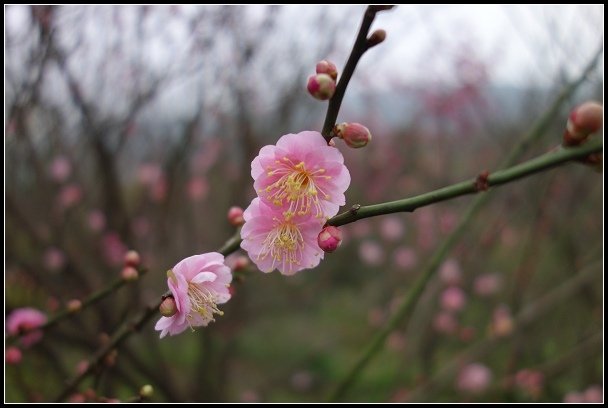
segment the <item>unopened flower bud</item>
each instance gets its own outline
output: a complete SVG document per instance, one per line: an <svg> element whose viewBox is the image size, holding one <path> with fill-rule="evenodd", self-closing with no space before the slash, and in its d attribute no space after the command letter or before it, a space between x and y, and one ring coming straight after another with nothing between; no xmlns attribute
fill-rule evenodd
<svg viewBox="0 0 608 408"><path fill-rule="evenodd" d="M309 77L307 87L309 93L315 98L321 100L327 100L331 98L335 92L336 84L329 74L317 74Z"/></svg>
<svg viewBox="0 0 608 408"><path fill-rule="evenodd" d="M176 314L177 312L177 308L176 303L173 297L172 296L168 296L162 301L160 305L159 310L162 316L166 317L170 317Z"/></svg>
<svg viewBox="0 0 608 408"><path fill-rule="evenodd" d="M243 213L243 209L242 208L237 206L234 206L229 209L227 216L228 220L230 224L237 227L243 225L244 223Z"/></svg>
<svg viewBox="0 0 608 408"><path fill-rule="evenodd" d="M149 398L153 395L154 391L153 387L149 384L145 384L147 385L142 386L139 392L140 396L144 398Z"/></svg>
<svg viewBox="0 0 608 408"><path fill-rule="evenodd" d="M377 29L379 30L374 31L367 40L368 47L373 47L383 42L386 38L386 31L382 29Z"/></svg>
<svg viewBox="0 0 608 408"><path fill-rule="evenodd" d="M130 250L125 254L124 259L124 265L134 267L134 268L139 266L141 261L141 258L138 252L133 250Z"/></svg>
<svg viewBox="0 0 608 408"><path fill-rule="evenodd" d="M237 271L242 270L246 268L250 265L250 261L248 257L246 256L240 255L242 256L239 256L235 259L233 267L233 271Z"/></svg>
<svg viewBox="0 0 608 408"><path fill-rule="evenodd" d="M134 281L138 279L139 275L138 271L134 268L130 266L128 266L122 269L121 275L122 279L126 281Z"/></svg>
<svg viewBox="0 0 608 408"><path fill-rule="evenodd" d="M569 146L577 145L581 143L592 133L596 132L602 127L603 115L603 107L599 103L590 101L582 104L572 110L569 116L566 127L566 131L564 134L564 145Z"/></svg>
<svg viewBox="0 0 608 408"><path fill-rule="evenodd" d="M334 252L340 245L342 241L342 232L337 227L331 226L327 226L319 233L318 238L318 244L321 249L326 252Z"/></svg>
<svg viewBox="0 0 608 408"><path fill-rule="evenodd" d="M327 60L322 60L316 64L316 73L319 74L326 74L330 76L333 80L336 80L338 75L337 68L335 64Z"/></svg>
<svg viewBox="0 0 608 408"><path fill-rule="evenodd" d="M5 361L6 363L11 365L15 365L20 363L22 359L22 353L20 349L16 347L12 346L8 347L5 351Z"/></svg>
<svg viewBox="0 0 608 408"><path fill-rule="evenodd" d="M66 306L68 311L72 313L74 313L82 309L82 303L80 300L76 299L71 299L73 300L68 301Z"/></svg>
<svg viewBox="0 0 608 408"><path fill-rule="evenodd" d="M369 129L362 125L358 123L343 123L338 125L334 128L334 132L339 138L343 139L348 146L354 148L360 148L366 146L370 142L372 137Z"/></svg>

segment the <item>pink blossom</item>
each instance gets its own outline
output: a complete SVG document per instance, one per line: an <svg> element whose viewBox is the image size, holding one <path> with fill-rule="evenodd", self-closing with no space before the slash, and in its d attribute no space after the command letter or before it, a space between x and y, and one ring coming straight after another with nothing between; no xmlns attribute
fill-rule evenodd
<svg viewBox="0 0 608 408"><path fill-rule="evenodd" d="M103 212L99 210L93 210L88 213L87 221L89 228L94 232L100 232L105 228L106 224L106 218Z"/></svg>
<svg viewBox="0 0 608 408"><path fill-rule="evenodd" d="M64 209L67 209L77 204L81 201L83 193L81 187L75 184L69 184L61 189L59 193L58 200L60 207Z"/></svg>
<svg viewBox="0 0 608 408"><path fill-rule="evenodd" d="M459 311L463 309L466 304L466 296L464 292L460 288L456 287L450 287L445 289L441 296L441 304L444 309L451 311Z"/></svg>
<svg viewBox="0 0 608 408"><path fill-rule="evenodd" d="M46 315L38 310L33 308L19 308L14 310L7 316L6 323L6 328L9 335L15 336L25 331L29 332L21 336L21 342L25 347L29 347L42 339L43 333L39 330L29 331L46 323L47 319Z"/></svg>
<svg viewBox="0 0 608 408"><path fill-rule="evenodd" d="M46 250L43 258L43 262L46 268L51 271L56 271L60 270L64 266L66 262L66 258L64 253L59 249L55 247L51 247Z"/></svg>
<svg viewBox="0 0 608 408"><path fill-rule="evenodd" d="M292 275L303 269L312 268L318 265L324 254L317 244L317 238L322 228L322 223L310 216L293 215L288 218L274 208L262 202L259 198L255 198L244 213L245 223L241 231L242 242L241 247L248 252L249 257L258 267L262 272L270 272L276 268L284 275Z"/></svg>
<svg viewBox="0 0 608 408"><path fill-rule="evenodd" d="M388 216L381 219L380 229L380 233L383 239L387 241L399 241L402 237L404 233L404 227L401 219L397 216Z"/></svg>
<svg viewBox="0 0 608 408"><path fill-rule="evenodd" d="M54 181L61 182L65 181L69 177L71 173L71 163L66 157L62 156L57 156L52 162L49 169L51 176Z"/></svg>
<svg viewBox="0 0 608 408"><path fill-rule="evenodd" d="M500 275L493 273L488 273L486 274L482 274L475 278L474 285L474 290L477 295L482 296L490 296L497 293L500 289L502 281Z"/></svg>
<svg viewBox="0 0 608 408"><path fill-rule="evenodd" d="M22 359L22 353L20 349L16 347L12 346L5 349L5 361L6 363L11 365L15 365L20 363Z"/></svg>
<svg viewBox="0 0 608 408"><path fill-rule="evenodd" d="M149 186L153 185L157 180L161 178L163 174L163 170L159 165L153 164L143 164L139 166L137 177L139 181L143 184Z"/></svg>
<svg viewBox="0 0 608 408"><path fill-rule="evenodd" d="M583 394L584 400L584 402L591 403L602 403L603 401L603 390L601 386L597 385L592 385L585 390Z"/></svg>
<svg viewBox="0 0 608 408"><path fill-rule="evenodd" d="M396 249L393 255L394 261L397 266L405 270L408 270L414 267L417 263L417 255L414 249L407 247L403 246Z"/></svg>
<svg viewBox="0 0 608 408"><path fill-rule="evenodd" d="M473 363L466 366L459 372L457 380L457 388L461 391L472 393L474 394L483 392L489 385L489 384L492 379L492 374L489 368L484 365L477 363Z"/></svg>
<svg viewBox="0 0 608 408"><path fill-rule="evenodd" d="M226 303L231 297L228 289L232 280L231 270L224 263L224 256L216 252L202 254L189 257L181 261L171 270L167 273L168 277L167 283L173 295L177 309L177 313L170 317L162 316L155 326L155 330L161 331L160 337L164 338L167 334L174 335L179 334L189 327L206 326L214 320L214 314L223 315L216 305Z"/></svg>
<svg viewBox="0 0 608 408"><path fill-rule="evenodd" d="M201 177L193 177L188 183L187 192L188 190L188 196L194 201L199 201L205 198L207 194L209 189L209 185L206 179Z"/></svg>
<svg viewBox="0 0 608 408"><path fill-rule="evenodd" d="M537 398L541 395L544 381L544 376L542 372L537 370L529 369L522 369L517 372L515 376L515 385L529 394L534 398Z"/></svg>
<svg viewBox="0 0 608 408"><path fill-rule="evenodd" d="M103 254L108 264L115 266L121 265L123 262L125 253L129 250L116 232L108 232L103 235L101 245L102 243L102 248Z"/></svg>
<svg viewBox="0 0 608 408"><path fill-rule="evenodd" d="M453 315L444 311L442 311L437 314L433 320L433 327L437 332L447 334L451 334L455 332L458 327L458 323Z"/></svg>
<svg viewBox="0 0 608 408"><path fill-rule="evenodd" d="M359 249L359 255L362 260L367 264L371 266L379 266L383 262L385 254L381 246L377 243L373 241L365 241L360 244Z"/></svg>
<svg viewBox="0 0 608 408"><path fill-rule="evenodd" d="M581 393L573 391L567 393L564 397L564 398L563 402L568 403L582 403L586 402L584 395Z"/></svg>
<svg viewBox="0 0 608 408"><path fill-rule="evenodd" d="M290 134L282 136L275 145L264 146L257 157L252 161L251 174L254 180L254 187L261 199L267 204L281 208L286 219L299 215L313 215L318 218L327 219L337 214L339 207L345 204L344 194L350 183L350 175L344 164L343 156L338 149L328 146L326 141L320 133L313 131L304 131L297 134Z"/></svg>
<svg viewBox="0 0 608 408"><path fill-rule="evenodd" d="M457 260L453 259L447 259L441 266L439 272L439 276L441 281L446 285L459 285L462 280L462 272L459 264Z"/></svg>

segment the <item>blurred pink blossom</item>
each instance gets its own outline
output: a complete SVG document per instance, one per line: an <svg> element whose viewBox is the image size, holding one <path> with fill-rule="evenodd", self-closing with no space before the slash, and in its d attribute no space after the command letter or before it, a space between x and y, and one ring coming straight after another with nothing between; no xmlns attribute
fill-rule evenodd
<svg viewBox="0 0 608 408"><path fill-rule="evenodd" d="M166 177L163 175L155 181L149 188L149 196L151 201L156 202L161 202L166 199L168 187Z"/></svg>
<svg viewBox="0 0 608 408"><path fill-rule="evenodd" d="M458 375L456 385L457 389L464 392L475 394L483 392L489 385L492 379L492 374L489 368L484 365L477 363L473 363L467 365L461 369Z"/></svg>
<svg viewBox="0 0 608 408"><path fill-rule="evenodd" d="M105 228L106 224L106 218L103 212L99 210L93 210L89 212L87 218L87 222L90 229L94 232L101 232Z"/></svg>
<svg viewBox="0 0 608 408"><path fill-rule="evenodd" d="M209 185L206 179L202 177L192 177L188 183L187 190L188 195L191 200L196 201L200 201L205 199L209 190Z"/></svg>
<svg viewBox="0 0 608 408"><path fill-rule="evenodd" d="M240 402L245 403L253 403L260 402L260 395L254 390L248 389L250 390L244 390L240 395Z"/></svg>
<svg viewBox="0 0 608 408"><path fill-rule="evenodd" d="M486 273L476 277L474 283L474 291L477 295L482 296L490 296L495 294L501 289L502 279L500 275L496 273Z"/></svg>
<svg viewBox="0 0 608 408"><path fill-rule="evenodd" d="M379 266L383 262L385 255L384 251L380 245L377 242L368 240L363 242L359 246L359 256L361 260L370 266Z"/></svg>
<svg viewBox="0 0 608 408"><path fill-rule="evenodd" d="M59 249L55 247L49 247L45 252L43 258L43 262L46 268L51 271L57 271L64 267L66 260L65 254Z"/></svg>
<svg viewBox="0 0 608 408"><path fill-rule="evenodd" d="M500 337L509 335L513 330L514 322L509 308L507 305L501 304L494 310L492 318L491 327L491 331L493 335Z"/></svg>
<svg viewBox="0 0 608 408"><path fill-rule="evenodd" d="M454 286L462 284L462 271L459 264L457 260L453 258L449 258L440 266L439 275L440 279L444 285L449 286Z"/></svg>
<svg viewBox="0 0 608 408"><path fill-rule="evenodd" d="M601 386L597 385L592 385L585 390L583 394L584 400L584 402L589 403L602 403L603 401L603 390Z"/></svg>
<svg viewBox="0 0 608 408"><path fill-rule="evenodd" d="M142 215L133 219L132 223L132 227L135 234L139 237L144 237L149 234L151 230L151 226L150 222L147 217Z"/></svg>
<svg viewBox="0 0 608 408"><path fill-rule="evenodd" d="M407 270L411 269L416 266L418 258L415 250L413 248L402 246L395 250L393 256L395 264L400 268Z"/></svg>
<svg viewBox="0 0 608 408"><path fill-rule="evenodd" d="M177 313L169 317L162 316L155 326L155 330L161 331L161 339L167 335L176 335L189 328L200 326L206 326L214 320L214 314L223 315L216 305L226 303L231 297L228 289L232 280L231 270L224 263L224 256L217 251L189 257L181 261L171 270L167 274L167 283L177 306Z"/></svg>
<svg viewBox="0 0 608 408"><path fill-rule="evenodd" d="M6 318L6 329L8 334L12 336L16 336L24 331L34 329L46 323L47 319L46 315L37 309L27 307L13 310ZM43 336L42 330L35 330L21 336L20 337L21 344L25 347L29 347L41 340Z"/></svg>
<svg viewBox="0 0 608 408"><path fill-rule="evenodd" d="M582 403L586 402L584 395L582 393L574 391L569 391L564 397L563 403Z"/></svg>
<svg viewBox="0 0 608 408"><path fill-rule="evenodd" d="M436 314L433 320L433 326L436 331L440 333L448 334L452 334L456 331L458 327L458 323L456 319L452 314L445 311L441 311L437 314Z"/></svg>
<svg viewBox="0 0 608 408"><path fill-rule="evenodd" d="M150 163L144 163L139 166L137 174L138 179L140 183L147 186L151 186L159 180L163 174L163 170L159 165Z"/></svg>
<svg viewBox="0 0 608 408"><path fill-rule="evenodd" d="M381 218L380 225L380 234L383 239L387 241L392 242L397 241L401 239L404 233L404 226L401 218L397 216L386 216Z"/></svg>
<svg viewBox="0 0 608 408"><path fill-rule="evenodd" d="M70 161L66 157L62 156L58 156L51 162L49 170L52 179L57 182L64 182L70 176L72 168Z"/></svg>
<svg viewBox="0 0 608 408"><path fill-rule="evenodd" d="M12 347L7 347L5 350L5 360L6 364L13 365L19 364L21 362L22 358L22 354L21 350L17 347L11 346Z"/></svg>
<svg viewBox="0 0 608 408"><path fill-rule="evenodd" d="M301 370L294 373L291 377L290 381L292 386L296 391L300 392L304 392L309 391L313 383L313 378L310 372L305 370Z"/></svg>
<svg viewBox="0 0 608 408"><path fill-rule="evenodd" d="M450 311L461 311L465 307L467 299L465 293L458 287L453 286L444 290L441 296L441 304L444 309Z"/></svg>
<svg viewBox="0 0 608 408"><path fill-rule="evenodd" d="M61 209L67 209L75 205L81 201L83 194L81 187L76 184L70 184L65 186L60 190L58 198L58 202Z"/></svg>
<svg viewBox="0 0 608 408"><path fill-rule="evenodd" d="M441 213L439 220L439 227L442 234L447 234L453 231L458 221L458 217L456 213L452 211L445 211Z"/></svg>
<svg viewBox="0 0 608 408"><path fill-rule="evenodd" d="M385 321L385 314L383 310L380 308L376 307L371 309L370 309L368 313L368 324L372 327L379 327L383 325Z"/></svg>
<svg viewBox="0 0 608 408"><path fill-rule="evenodd" d="M542 372L535 370L526 368L518 371L515 375L515 382L516 386L523 390L535 399L541 396L544 380L544 376Z"/></svg>
<svg viewBox="0 0 608 408"><path fill-rule="evenodd" d="M101 243L102 247L102 251L104 256L107 263L113 266L117 266L122 265L125 253L129 250L123 242L118 234L114 232L108 232L103 235Z"/></svg>
<svg viewBox="0 0 608 408"><path fill-rule="evenodd" d="M402 333L398 331L393 331L387 339L387 348L394 351L399 352L403 351L406 346L406 336Z"/></svg>

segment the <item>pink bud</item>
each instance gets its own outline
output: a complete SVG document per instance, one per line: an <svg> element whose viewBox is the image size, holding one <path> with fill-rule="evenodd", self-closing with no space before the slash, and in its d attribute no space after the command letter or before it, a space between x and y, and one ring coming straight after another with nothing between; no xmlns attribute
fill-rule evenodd
<svg viewBox="0 0 608 408"><path fill-rule="evenodd" d="M331 98L335 92L336 84L329 74L317 74L309 77L307 87L309 93L315 98L321 100L327 100Z"/></svg>
<svg viewBox="0 0 608 408"><path fill-rule="evenodd" d="M67 302L67 309L68 311L73 313L79 311L82 307L82 303L80 300L76 299L73 299Z"/></svg>
<svg viewBox="0 0 608 408"><path fill-rule="evenodd" d="M456 387L461 391L474 394L483 392L488 386L492 378L492 373L488 367L478 363L473 363L464 367L459 373L457 379Z"/></svg>
<svg viewBox="0 0 608 408"><path fill-rule="evenodd" d="M20 349L16 347L13 346L9 347L5 350L5 360L7 364L14 365L19 364L22 359L22 353Z"/></svg>
<svg viewBox="0 0 608 408"><path fill-rule="evenodd" d="M456 287L449 287L442 293L441 298L441 303L442 307L446 310L453 311L459 311L463 309L466 303L466 296L460 288Z"/></svg>
<svg viewBox="0 0 608 408"><path fill-rule="evenodd" d="M337 227L331 226L327 226L319 233L318 238L318 244L321 249L326 252L333 252L340 246L342 239L342 233Z"/></svg>
<svg viewBox="0 0 608 408"><path fill-rule="evenodd" d="M133 250L129 250L125 255L124 258L124 265L127 266L133 267L135 268L139 266L141 262L141 258L138 252Z"/></svg>
<svg viewBox="0 0 608 408"><path fill-rule="evenodd" d="M169 317L174 316L177 312L177 306L175 301L173 297L171 296L167 296L161 303L159 310L162 316Z"/></svg>
<svg viewBox="0 0 608 408"><path fill-rule="evenodd" d="M589 101L582 104L572 110L569 116L564 137L564 145L568 146L577 145L584 141L588 136L588 135L597 131L602 127L603 115L603 106L596 102Z"/></svg>
<svg viewBox="0 0 608 408"><path fill-rule="evenodd" d="M242 270L246 268L250 265L250 261L248 257L247 256L243 256L241 255L236 258L234 262L233 269L235 271L237 271Z"/></svg>
<svg viewBox="0 0 608 408"><path fill-rule="evenodd" d="M122 279L126 281L133 281L137 280L139 275L137 269L134 268L130 266L128 266L122 269L121 275Z"/></svg>
<svg viewBox="0 0 608 408"><path fill-rule="evenodd" d="M338 75L337 68L335 64L327 60L322 60L316 64L316 73L319 74L326 74L330 76L333 80L336 80Z"/></svg>
<svg viewBox="0 0 608 408"><path fill-rule="evenodd" d="M370 131L364 126L358 123L343 123L338 125L334 128L334 132L338 137L343 139L348 146L354 148L360 148L366 146L370 142L372 137Z"/></svg>
<svg viewBox="0 0 608 408"><path fill-rule="evenodd" d="M229 209L227 216L228 220L230 224L237 227L243 225L244 223L243 213L243 209L242 208L237 206L234 206Z"/></svg>

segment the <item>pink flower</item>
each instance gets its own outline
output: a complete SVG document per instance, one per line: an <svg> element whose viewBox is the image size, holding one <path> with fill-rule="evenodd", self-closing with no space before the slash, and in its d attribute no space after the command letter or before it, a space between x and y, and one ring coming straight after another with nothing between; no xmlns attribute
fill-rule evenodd
<svg viewBox="0 0 608 408"><path fill-rule="evenodd" d="M472 393L481 393L488 387L490 382L492 379L492 374L489 368L479 363L474 363L466 366L459 372L457 380L457 388L461 391Z"/></svg>
<svg viewBox="0 0 608 408"><path fill-rule="evenodd" d="M417 262L417 255L414 249L404 246L403 246L396 249L393 255L394 261L397 266L405 270L409 270L415 266Z"/></svg>
<svg viewBox="0 0 608 408"><path fill-rule="evenodd" d="M66 263L66 258L64 253L59 249L55 247L51 247L45 251L43 258L43 262L46 268L51 271L55 272L63 268Z"/></svg>
<svg viewBox="0 0 608 408"><path fill-rule="evenodd" d="M241 231L242 242L241 247L248 252L249 256L262 272L270 272L276 268L284 275L292 275L303 269L312 268L318 265L324 254L317 244L317 238L322 228L322 224L317 219L306 216L295 215L288 218L274 208L262 202L259 198L255 198L244 213L245 223Z"/></svg>
<svg viewBox="0 0 608 408"><path fill-rule="evenodd" d="M486 274L482 274L475 278L474 285L474 290L477 295L482 296L490 296L497 293L500 289L502 283L501 276L495 273L488 273Z"/></svg>
<svg viewBox="0 0 608 408"><path fill-rule="evenodd" d="M454 286L448 288L444 290L441 296L441 304L444 309L450 311L460 311L465 307L466 303L466 296L464 292L459 288Z"/></svg>
<svg viewBox="0 0 608 408"><path fill-rule="evenodd" d="M275 146L271 145L264 146L257 157L253 160L251 173L254 180L254 187L263 201L270 205L281 208L286 219L299 215L313 215L318 218L328 219L338 213L339 206L346 204L344 194L350 183L350 175L344 164L343 156L338 149L328 146L326 141L320 133L312 131L304 131L297 134L289 134L281 137Z"/></svg>
<svg viewBox="0 0 608 408"><path fill-rule="evenodd" d="M377 243L373 241L363 241L359 246L359 258L367 264L371 266L379 266L384 260L385 255L384 251L381 246Z"/></svg>
<svg viewBox="0 0 608 408"><path fill-rule="evenodd" d="M174 335L179 334L189 327L206 326L214 320L213 314L223 315L216 305L226 303L231 297L228 289L232 278L231 270L224 263L224 256L216 252L203 254L189 257L179 262L173 269L168 272L168 285L171 291L177 307L177 313L170 317L161 317L154 329L162 332L159 337L164 338L167 334Z"/></svg>
<svg viewBox="0 0 608 408"><path fill-rule="evenodd" d="M58 182L62 182L66 180L70 176L71 172L71 163L66 157L62 156L57 156L52 162L49 169L53 180Z"/></svg>
<svg viewBox="0 0 608 408"><path fill-rule="evenodd" d="M105 228L106 224L106 218L103 212L99 210L93 210L89 212L87 218L87 222L90 229L94 232L100 232Z"/></svg>
<svg viewBox="0 0 608 408"><path fill-rule="evenodd" d="M29 331L46 323L47 317L43 313L36 309L32 308L20 308L14 310L7 316L6 323L6 327L8 334L14 336L26 331L28 333L21 336L21 342L25 347L29 347L42 339L43 333L39 330Z"/></svg>
<svg viewBox="0 0 608 408"><path fill-rule="evenodd" d="M67 209L77 204L81 201L83 194L81 187L75 184L69 184L62 188L59 193L58 200L59 204L62 209Z"/></svg>
<svg viewBox="0 0 608 408"><path fill-rule="evenodd" d="M462 280L462 272L459 264L457 260L453 259L447 259L441 266L439 270L439 276L441 281L446 285L459 285Z"/></svg>

